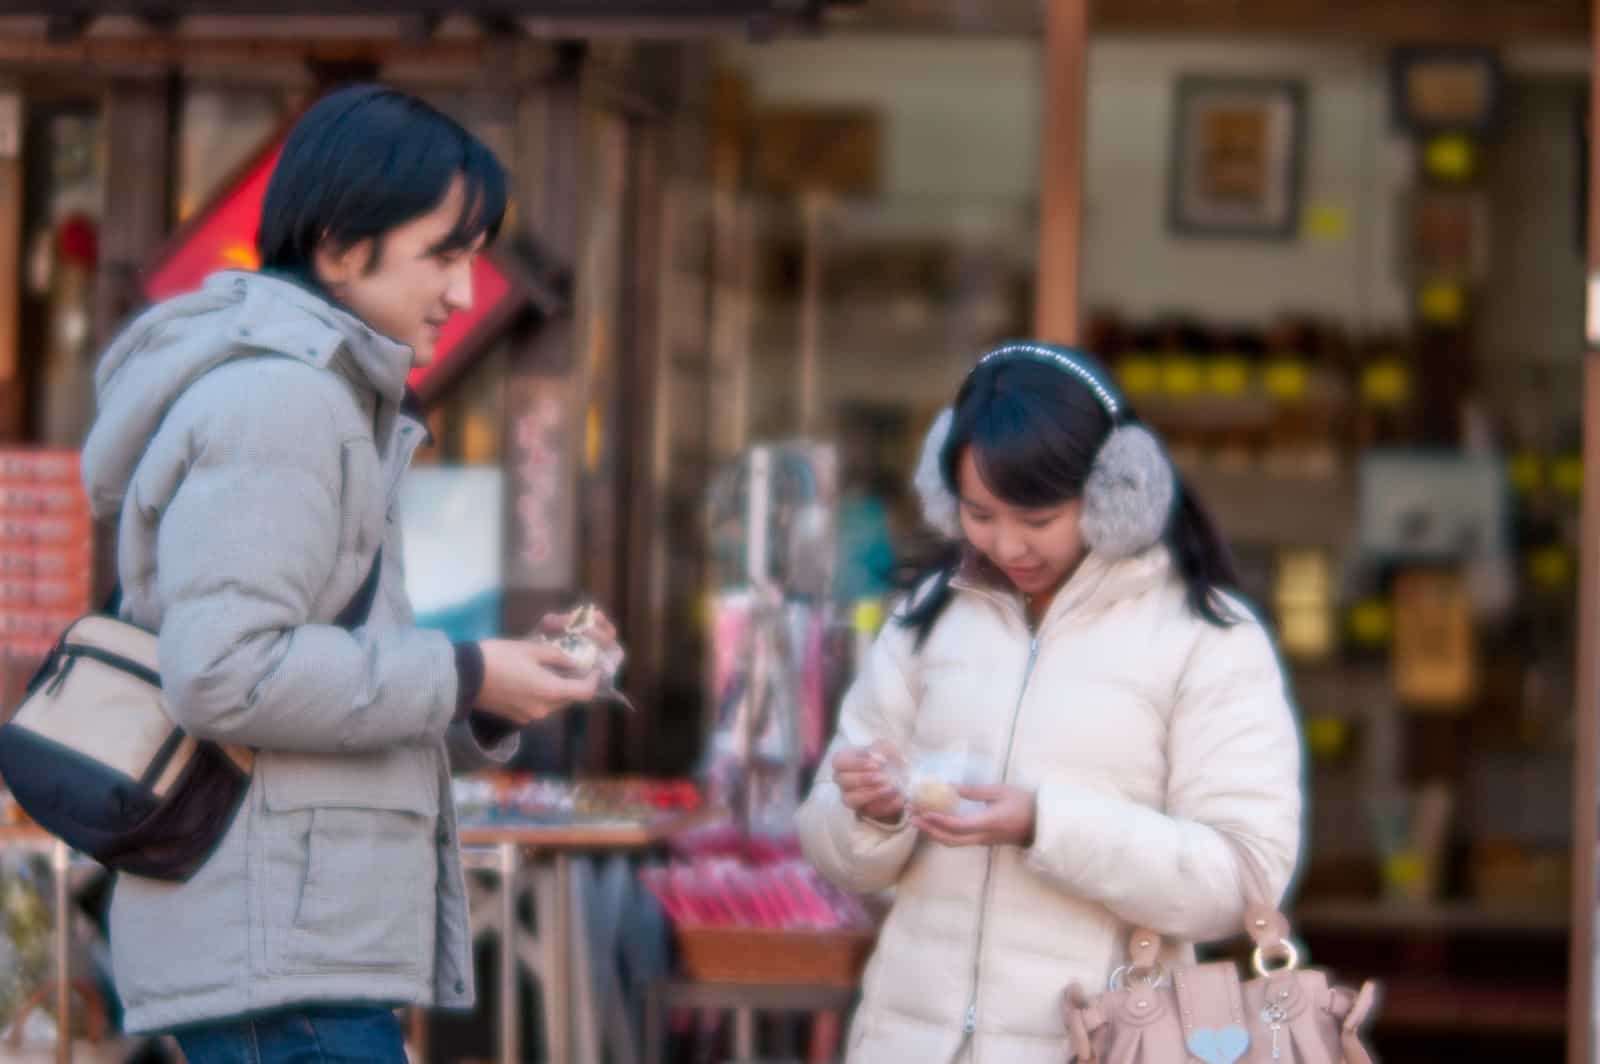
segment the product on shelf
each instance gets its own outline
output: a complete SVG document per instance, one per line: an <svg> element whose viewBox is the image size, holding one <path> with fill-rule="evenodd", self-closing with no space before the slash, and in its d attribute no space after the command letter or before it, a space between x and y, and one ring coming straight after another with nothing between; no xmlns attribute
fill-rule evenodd
<svg viewBox="0 0 1600 1064"><path fill-rule="evenodd" d="M642 883L651 891L675 926L681 929L705 928L830 931L870 929L874 923L861 901L825 881L808 862L789 858L763 864L749 864L735 858L709 857L643 869L640 874Z"/></svg>
<svg viewBox="0 0 1600 1064"><path fill-rule="evenodd" d="M497 774L459 778L452 782L459 819L475 826L585 826L652 823L665 816L698 810L703 805L699 789L693 781L610 778L577 781L510 774Z"/></svg>

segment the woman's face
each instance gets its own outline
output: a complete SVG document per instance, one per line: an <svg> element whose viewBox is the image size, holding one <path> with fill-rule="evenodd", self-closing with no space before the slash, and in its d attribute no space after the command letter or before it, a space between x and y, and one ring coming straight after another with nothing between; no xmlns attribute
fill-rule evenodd
<svg viewBox="0 0 1600 1064"><path fill-rule="evenodd" d="M968 542L1006 575L1019 592L1032 595L1053 591L1065 580L1087 553L1080 534L1081 499L1042 509L1021 508L997 499L984 482L971 447L961 455L958 467L961 524Z"/></svg>

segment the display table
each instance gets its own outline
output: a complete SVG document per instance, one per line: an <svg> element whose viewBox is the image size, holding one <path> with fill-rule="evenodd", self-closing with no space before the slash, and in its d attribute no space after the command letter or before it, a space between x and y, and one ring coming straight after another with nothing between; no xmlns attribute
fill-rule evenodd
<svg viewBox="0 0 1600 1064"><path fill-rule="evenodd" d="M499 1058L506 1064L521 1064L519 996L516 991L518 964L526 967L541 981L550 1061L600 1064L603 1031L619 1064L631 1064L639 1059L631 1024L615 1022L622 1006L617 973L608 965L594 972L590 957L610 958L616 944L616 912L589 912L585 897L616 898L616 890L600 890L592 865L574 858L635 853L721 818L718 810L704 809L666 815L647 821L564 824L464 824L459 832L465 866L497 877L496 891L469 890L475 934L500 934ZM51 855L55 920L54 947L58 1017L70 1018L71 1001L68 920L70 909L67 873L73 857L68 847L36 826L0 826L0 847ZM523 926L517 918L517 902L529 879L539 933ZM71 1062L70 1038L57 1045L57 1062Z"/></svg>
<svg viewBox="0 0 1600 1064"><path fill-rule="evenodd" d="M673 1008L732 1010L735 1019L733 1047L737 1059L743 1063L756 1059L755 1016L756 1012L846 1012L853 1007L857 994L856 988L825 985L770 985L710 983L694 981L671 981L652 985L648 1001L644 1034L646 1045L645 1064L662 1064L667 1035L667 1017Z"/></svg>
<svg viewBox="0 0 1600 1064"><path fill-rule="evenodd" d="M520 1044L521 1021L517 981L519 967L526 967L541 983L550 1062L599 1064L604 1055L603 1037L618 1064L631 1064L639 1058L630 1023L616 1021L623 1007L617 973L608 962L615 949L619 913L613 911L618 893L601 887L592 862L576 859L622 855L652 848L676 836L720 819L720 811L706 809L660 816L649 821L561 824L463 824L459 830L466 866L498 877L498 889L491 893L469 887L474 933L496 932L500 935L499 1058L503 1064L520 1064L525 1059ZM518 903L527 872L537 932L518 920ZM601 898L604 911L589 913L586 898ZM591 956L606 962L602 971L593 971Z"/></svg>

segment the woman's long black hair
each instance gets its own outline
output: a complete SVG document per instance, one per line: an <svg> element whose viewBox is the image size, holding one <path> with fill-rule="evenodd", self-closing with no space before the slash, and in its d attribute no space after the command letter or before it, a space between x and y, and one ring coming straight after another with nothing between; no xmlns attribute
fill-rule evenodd
<svg viewBox="0 0 1600 1064"><path fill-rule="evenodd" d="M982 363L967 378L956 397L950 434L939 457L939 472L951 495L958 495L958 471L963 454L971 447L987 488L1010 505L1031 509L1056 506L1080 498L1100 447L1115 427L1108 411L1082 379L1058 366L1027 357L1003 357ZM1216 593L1238 586L1232 560L1207 512L1177 478L1177 497L1163 537L1185 585L1188 607L1209 623L1224 627L1237 620ZM959 542L943 544L928 563L903 568L901 584L907 589L920 589L933 579L933 587L918 595L900 622L915 632L920 647L951 600L951 583L965 547ZM1088 355L1063 351L1102 381L1110 379Z"/></svg>

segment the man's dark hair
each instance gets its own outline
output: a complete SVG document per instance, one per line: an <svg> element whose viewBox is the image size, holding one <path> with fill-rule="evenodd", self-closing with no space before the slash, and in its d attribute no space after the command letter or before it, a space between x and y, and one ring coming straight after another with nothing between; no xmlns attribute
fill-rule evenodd
<svg viewBox="0 0 1600 1064"><path fill-rule="evenodd" d="M453 228L433 250L445 252L470 248L482 235L488 243L497 236L506 209L506 175L492 152L457 122L416 97L379 85L359 85L333 92L310 107L291 130L266 192L257 242L263 269L288 273L315 283L314 253L322 243L339 252L367 238L375 239L367 270L375 269L382 257L382 235L436 208L458 174L465 183L464 209Z"/></svg>

